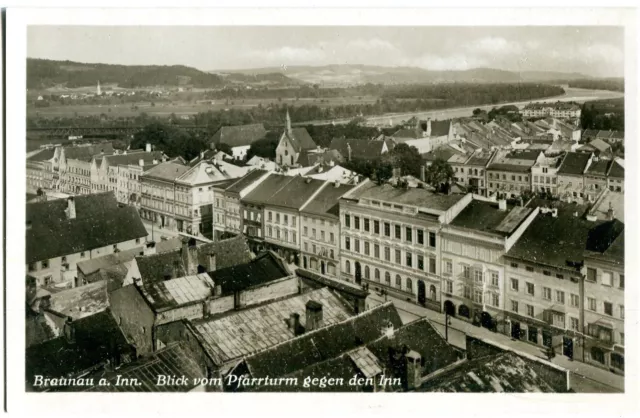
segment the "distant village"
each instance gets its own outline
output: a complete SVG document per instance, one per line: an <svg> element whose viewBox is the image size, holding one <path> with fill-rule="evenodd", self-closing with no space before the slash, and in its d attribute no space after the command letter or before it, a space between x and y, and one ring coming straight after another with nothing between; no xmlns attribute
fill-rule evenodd
<svg viewBox="0 0 640 418"><path fill-rule="evenodd" d="M195 159L171 158L148 143L144 149L117 149L108 141L45 146L27 154L26 257L26 386L29 391L295 391L562 392L579 391L568 376L577 366L595 375L624 376L624 160L615 153L616 144L624 143L624 132L581 130L579 105L563 103L531 103L520 110L521 122L499 117L489 122L473 116L451 120L411 120L393 134L364 139L334 138L328 147L319 147L305 128L294 127L287 112L273 160L257 156L247 159L249 147L268 133L262 124L222 127ZM378 161L402 143L415 148L421 156L420 176L408 175L395 166L389 179L369 178L347 167L354 160ZM452 171L444 189L434 186L430 173L442 166ZM112 382L107 386L83 385L81 379ZM158 376L185 376L184 382L170 379L159 385ZM319 384L327 375L335 380ZM231 152L218 150L223 143Z"/></svg>

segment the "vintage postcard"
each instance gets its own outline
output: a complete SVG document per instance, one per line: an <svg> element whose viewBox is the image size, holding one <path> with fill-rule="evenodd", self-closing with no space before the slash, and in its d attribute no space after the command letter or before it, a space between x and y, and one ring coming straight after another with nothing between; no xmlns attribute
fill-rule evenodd
<svg viewBox="0 0 640 418"><path fill-rule="evenodd" d="M215 394L225 402L239 402L223 393L290 393L370 393L358 402L374 402L376 394L419 392L428 399L444 399L438 393L485 393L521 394L508 400L540 404L547 394L563 394L562 403L582 394L617 395L620 400L638 387L624 376L636 376L637 352L636 296L624 303L635 276L626 284L625 237L630 188L624 171L632 168L637 109L635 30L632 10L562 10L550 21L544 13L504 11L511 20L497 20L487 12L398 11L368 13L360 20L333 11L310 25L314 10L248 13L179 11L172 22L170 13L137 11L124 22L109 11L16 12L24 37L11 47L20 59L6 81L21 114L13 119L7 164L17 167L7 193L18 193L7 217L8 233L21 235L7 293L20 350L10 353L13 391L30 406L59 399L109 402L106 393L202 392L180 397L180 404Z"/></svg>

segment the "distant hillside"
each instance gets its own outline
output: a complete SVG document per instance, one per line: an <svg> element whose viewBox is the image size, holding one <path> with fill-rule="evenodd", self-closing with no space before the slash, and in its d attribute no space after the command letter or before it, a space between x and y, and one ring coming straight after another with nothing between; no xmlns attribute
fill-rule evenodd
<svg viewBox="0 0 640 418"><path fill-rule="evenodd" d="M27 59L27 88L46 88L61 85L71 88L89 86L95 86L99 80L101 84L116 84L120 87L131 88L160 85L167 86L190 85L197 87L216 87L224 84L223 78L219 75L207 73L190 67L182 66L133 66L102 64L88 64L69 61L59 61L39 59Z"/></svg>
<svg viewBox="0 0 640 418"><path fill-rule="evenodd" d="M300 80L289 78L284 74L277 72L272 73L254 74L230 73L222 73L215 73L222 77L226 82L231 83L268 86L272 85L279 86L291 86L307 84Z"/></svg>
<svg viewBox="0 0 640 418"><path fill-rule="evenodd" d="M385 84L438 83L463 82L480 83L527 82L561 80L588 79L587 75L576 73L540 72L535 71L517 72L485 68L481 68L459 71L434 71L413 67L392 67L361 65L328 65L326 66L290 66L284 70L279 67L271 67L241 70L227 70L226 73L236 74L257 75L272 73L280 73L292 78L313 84L334 85L348 85L368 83Z"/></svg>
<svg viewBox="0 0 640 418"><path fill-rule="evenodd" d="M623 78L606 78L604 79L573 80L568 83L570 87L598 90L604 90L624 92L625 83Z"/></svg>

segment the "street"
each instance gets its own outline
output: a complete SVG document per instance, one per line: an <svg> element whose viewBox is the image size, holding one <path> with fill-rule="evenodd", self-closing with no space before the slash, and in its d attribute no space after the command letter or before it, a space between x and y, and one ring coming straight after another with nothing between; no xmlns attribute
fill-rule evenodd
<svg viewBox="0 0 640 418"><path fill-rule="evenodd" d="M577 392L584 393L624 393L624 377L585 363L570 360L558 352L551 362L570 371L571 375L571 388ZM547 360L543 353L543 347L512 339L506 335L494 332L453 317L449 317L450 323L448 331L448 339L449 343L459 348L466 348L465 335L487 339L508 347L516 351L539 357ZM445 315L412 303L388 295L386 300L393 302L403 322L407 323L423 317L428 318L439 332L445 335ZM372 292L368 299L369 307L376 306L385 302L385 297Z"/></svg>

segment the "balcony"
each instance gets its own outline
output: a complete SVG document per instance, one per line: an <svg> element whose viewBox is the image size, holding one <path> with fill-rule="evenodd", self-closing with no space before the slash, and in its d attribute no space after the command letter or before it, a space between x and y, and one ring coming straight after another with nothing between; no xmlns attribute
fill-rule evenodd
<svg viewBox="0 0 640 418"><path fill-rule="evenodd" d="M593 338L601 345L608 348L612 347L613 345L617 343L615 336L615 327L612 322L602 318L592 323L588 324L587 329L587 335Z"/></svg>

